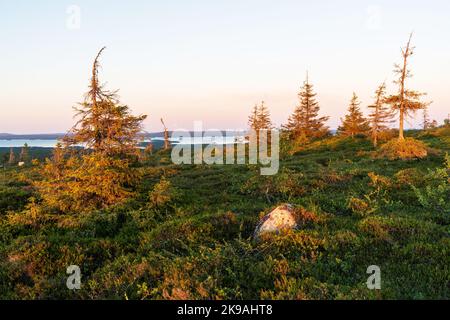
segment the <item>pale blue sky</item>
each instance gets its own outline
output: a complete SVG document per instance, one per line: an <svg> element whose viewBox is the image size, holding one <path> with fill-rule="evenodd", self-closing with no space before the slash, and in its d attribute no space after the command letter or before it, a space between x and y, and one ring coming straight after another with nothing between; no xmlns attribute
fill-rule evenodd
<svg viewBox="0 0 450 320"><path fill-rule="evenodd" d="M100 0L80 1L0 1L0 101L1 105L0 132L27 133L66 131L72 124L72 105L81 100L88 84L91 63L97 51L104 45L108 47L102 59L101 79L112 89L120 89L122 102L128 104L134 112L149 114L146 130L160 130L159 118L164 117L169 127L192 129L193 120L202 120L207 128L245 128L248 114L255 103L264 99L270 108L274 121L278 124L284 123L297 102L297 93L308 69L324 114L331 116L330 127L336 127L345 112L353 91L357 92L365 106L372 102L371 96L379 83L386 79L391 92L395 90L392 71L394 62L400 62L400 47L404 45L411 30L415 32L413 42L417 48L411 64L415 76L410 82L412 88L428 92L432 104L429 114L441 122L450 112L450 96L447 77L450 72L450 1L317 1L213 0L122 1ZM80 29L66 27L71 14L66 11L71 4L81 8Z"/></svg>

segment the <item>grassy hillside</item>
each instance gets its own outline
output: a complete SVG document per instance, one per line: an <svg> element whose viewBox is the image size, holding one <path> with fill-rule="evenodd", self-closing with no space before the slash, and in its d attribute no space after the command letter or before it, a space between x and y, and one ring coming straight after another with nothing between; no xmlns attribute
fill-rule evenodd
<svg viewBox="0 0 450 320"><path fill-rule="evenodd" d="M425 135L420 132L411 132L414 136L435 149L424 161L391 161L373 158L371 143L364 139L344 139L332 137L308 146L294 155L282 158L279 174L271 177L260 176L256 166L178 166L170 164L169 153L159 152L141 167L146 175L139 188L137 197L117 208L77 215L49 215L32 203L40 201L29 183L30 177L37 174L36 168L12 168L0 171L0 297L18 299L29 298L52 299L385 299L425 299L450 297L450 199L445 153L450 151L450 136L445 134ZM281 203L290 203L309 211L310 219L297 230L257 242L253 241L252 234L262 214ZM66 267L75 264L82 268L82 290L71 291L66 288ZM382 276L382 291L367 290L367 269L371 265L380 265Z"/></svg>

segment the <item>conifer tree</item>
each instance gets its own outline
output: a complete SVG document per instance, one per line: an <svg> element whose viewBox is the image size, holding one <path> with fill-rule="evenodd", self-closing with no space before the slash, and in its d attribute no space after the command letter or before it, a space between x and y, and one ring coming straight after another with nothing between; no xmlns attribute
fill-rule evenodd
<svg viewBox="0 0 450 320"><path fill-rule="evenodd" d="M393 115L391 111L385 102L386 100L386 83L382 83L378 88L375 93L375 100L373 105L367 107L374 110L369 115L369 120L371 128L371 136L374 146L377 147L380 132L387 130L388 128L387 124L391 122Z"/></svg>
<svg viewBox="0 0 450 320"><path fill-rule="evenodd" d="M132 116L127 106L120 104L116 91L112 92L105 90L99 82L98 77L99 58L104 48L99 51L94 61L89 91L86 95L85 100L76 110L80 119L64 138L64 148L59 145L55 148L52 160L47 160L43 170L44 180L34 183L40 192L44 203L50 207L63 212L77 213L112 206L122 202L134 194L133 187L139 179L139 172L132 165L138 158L139 153L138 144L141 139L141 123L147 116ZM79 152L80 146L84 147L83 152Z"/></svg>
<svg viewBox="0 0 450 320"><path fill-rule="evenodd" d="M21 150L20 157L20 161L23 162L27 163L29 160L29 148L27 143L25 143Z"/></svg>
<svg viewBox="0 0 450 320"><path fill-rule="evenodd" d="M348 109L348 113L343 120L341 119L342 123L338 130L338 134L346 136L351 136L352 138L356 135L361 134L367 134L370 128L367 119L365 119L359 107L361 103L358 100L356 93L354 93L352 98Z"/></svg>
<svg viewBox="0 0 450 320"><path fill-rule="evenodd" d="M152 141L149 141L149 142L145 148L144 153L147 155L152 155L153 153L154 146Z"/></svg>
<svg viewBox="0 0 450 320"><path fill-rule="evenodd" d="M249 128L256 131L259 130L258 116L259 108L257 104L255 104L251 114L248 119L248 124Z"/></svg>
<svg viewBox="0 0 450 320"><path fill-rule="evenodd" d="M86 95L84 102L80 103L79 107L75 107L76 114L80 119L75 125L69 133L63 140L67 146L72 146L83 145L86 149L90 149L108 156L113 156L122 157L136 154L136 147L140 139L140 133L142 129L141 123L146 117L145 115L135 116L131 115L128 106L120 104L117 93L119 91L107 91L100 83L98 77L99 59L105 47L98 52L92 67L92 75L88 93Z"/></svg>
<svg viewBox="0 0 450 320"><path fill-rule="evenodd" d="M403 141L404 139L404 126L405 118L413 114L418 110L423 109L431 103L422 102L421 98L427 94L407 89L406 84L406 80L412 76L411 72L408 66L409 59L414 53L414 49L411 45L412 33L405 48L402 48L402 65L396 64L393 72L399 77L394 83L398 85L398 93L387 98L386 102L390 104L393 111L398 112L399 118L399 139Z"/></svg>
<svg viewBox="0 0 450 320"><path fill-rule="evenodd" d="M259 107L259 109L257 115L257 120L258 126L260 130L270 130L272 127L272 123L270 117L270 113L267 107L266 106L264 101L262 101Z"/></svg>
<svg viewBox="0 0 450 320"><path fill-rule="evenodd" d="M8 163L11 165L12 165L16 163L16 157L14 151L14 150L11 146L10 151Z"/></svg>
<svg viewBox="0 0 450 320"><path fill-rule="evenodd" d="M248 124L250 129L256 133L256 138L259 145L261 135L261 131L264 130L268 131L267 135L268 140L267 141L270 145L270 138L271 134L269 130L271 130L273 126L270 117L270 113L263 100L260 105L256 104L252 110L252 112L248 119Z"/></svg>
<svg viewBox="0 0 450 320"><path fill-rule="evenodd" d="M301 136L308 138L318 138L329 134L329 128L324 124L330 117L319 117L318 112L319 114L320 108L318 103L316 100L316 93L314 93L313 86L309 81L308 75L298 95L299 99L299 104L295 109L293 114L289 117L288 122L284 127L285 129L289 131L291 138L297 138Z"/></svg>
<svg viewBox="0 0 450 320"><path fill-rule="evenodd" d="M255 104L254 109L253 107L252 112L248 119L248 124L250 129L254 130L257 132L260 130L270 130L272 127L272 123L270 117L270 113L267 107L266 106L264 101L262 101L261 104Z"/></svg>

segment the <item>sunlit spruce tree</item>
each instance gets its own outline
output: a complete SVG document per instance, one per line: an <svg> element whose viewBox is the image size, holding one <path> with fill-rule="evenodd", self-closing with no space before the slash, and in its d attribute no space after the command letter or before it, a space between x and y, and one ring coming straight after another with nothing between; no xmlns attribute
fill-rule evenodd
<svg viewBox="0 0 450 320"><path fill-rule="evenodd" d="M263 100L260 105L256 104L255 105L248 119L248 125L250 129L256 131L256 136L258 142L260 138L260 132L263 130L269 130L273 127L270 116L270 113ZM267 136L270 137L270 131Z"/></svg>
<svg viewBox="0 0 450 320"><path fill-rule="evenodd" d="M250 115L248 119L248 125L250 129L255 130L255 131L259 129L258 116L259 105L255 104Z"/></svg>
<svg viewBox="0 0 450 320"><path fill-rule="evenodd" d="M288 122L283 128L289 132L291 139L297 139L300 137L304 137L308 139L313 138L317 138L325 136L329 134L329 128L324 124L330 117L319 117L320 107L316 99L316 94L313 89L313 85L309 81L308 75L301 90L298 95L299 99L299 104L295 109L292 115L289 117Z"/></svg>
<svg viewBox="0 0 450 320"><path fill-rule="evenodd" d="M255 105L248 119L248 124L249 128L256 131L263 130L268 130L272 128L272 123L270 117L270 113L267 107L266 106L264 101L262 101L260 105L256 104Z"/></svg>
<svg viewBox="0 0 450 320"><path fill-rule="evenodd" d="M63 140L66 146L73 146L82 145L87 149L91 149L106 156L117 156L122 157L136 154L136 146L141 138L140 134L142 130L142 121L147 117L144 115L136 116L131 115L128 107L121 104L118 98L117 91L107 91L100 82L98 77L99 59L105 48L102 48L95 59L92 69L92 75L90 85L84 101L74 108L76 112L76 116L79 120Z"/></svg>
<svg viewBox="0 0 450 320"><path fill-rule="evenodd" d="M390 108L386 103L386 84L382 83L378 88L375 93L375 102L371 105L367 107L373 111L368 115L370 125L371 133L371 138L373 143L375 147L377 147L380 134L388 129L388 124L392 122L393 114Z"/></svg>
<svg viewBox="0 0 450 320"><path fill-rule="evenodd" d="M341 118L342 124L338 128L338 133L339 135L355 137L357 135L364 135L368 133L370 129L368 121L363 115L359 107L361 103L358 99L356 93L354 93L352 98L348 109L348 113L343 120Z"/></svg>
<svg viewBox="0 0 450 320"><path fill-rule="evenodd" d="M270 144L271 135L270 131L273 127L270 116L270 113L263 100L260 105L256 104L255 105L248 119L248 123L249 129L254 131L256 134L256 140L259 146L260 138L265 136L261 136L261 132L266 131L267 135L266 134L268 144Z"/></svg>
<svg viewBox="0 0 450 320"><path fill-rule="evenodd" d="M44 167L44 179L37 184L45 204L61 212L80 212L107 207L123 202L133 195L133 186L139 179L139 175L133 164L137 162L139 153L137 147L141 139L142 122L147 116L132 116L127 106L120 103L116 91L107 91L100 83L98 78L99 58L104 49L102 47L94 61L89 89L84 101L76 109L76 115L79 119L74 126L62 140L63 147L59 146L55 150L53 159L47 161Z"/></svg>
<svg viewBox="0 0 450 320"><path fill-rule="evenodd" d="M262 101L259 107L259 109L257 115L257 122L260 130L269 130L272 128L272 124L270 116L270 113L264 101Z"/></svg>

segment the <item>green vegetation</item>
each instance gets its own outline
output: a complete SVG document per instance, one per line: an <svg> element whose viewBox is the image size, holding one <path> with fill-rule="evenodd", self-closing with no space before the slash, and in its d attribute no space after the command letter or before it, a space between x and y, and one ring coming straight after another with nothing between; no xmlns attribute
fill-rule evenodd
<svg viewBox="0 0 450 320"><path fill-rule="evenodd" d="M372 143L367 138L333 137L309 143L294 154L283 157L279 174L271 177L260 176L256 166L241 166L172 165L167 151L155 151L136 167L143 177L133 196L123 203L104 209L55 214L42 200L33 184L42 174L40 165L7 168L0 171L0 296L4 299L258 299L442 299L450 298L450 200L449 162L450 137L442 127L434 130L406 132L437 151L420 160L390 160L374 156ZM298 230L272 236L260 242L253 241L252 234L261 216L275 206L287 202L304 209L311 217ZM82 273L82 290L71 291L66 288L66 268L70 265L80 265ZM366 268L371 265L379 265L382 273L382 291L372 291L366 288ZM29 156L36 158L33 147Z"/></svg>
<svg viewBox="0 0 450 320"><path fill-rule="evenodd" d="M438 128L437 124L424 126L425 131L403 131L405 117L429 106L420 100L423 94L407 89L404 82L409 76L408 59L413 53L410 42L402 51L403 65L397 67L399 93L386 98L384 83L378 88L370 119L365 119L355 93L336 136L331 136L325 123L328 117L319 117L320 108L308 78L300 92L298 105L281 132L279 173L272 176L262 176L257 165L174 165L170 158L169 132L164 122L164 143L159 149L151 143L142 150L142 122L147 116L133 116L127 106L120 103L115 91L106 91L98 80L99 52L92 67L92 78L84 101L76 109L79 120L55 149L45 156L42 149L27 148L3 150L0 182L0 297L4 299L444 299L450 298L450 122ZM253 237L255 229L263 216L274 208L288 202L295 213L296 229ZM256 130L273 128L268 108L263 104L255 106L248 125ZM82 269L81 289L69 290L66 285L68 267L75 265ZM366 283L368 266L380 266L382 290L369 290ZM399 112L398 133L388 127L393 111Z"/></svg>

